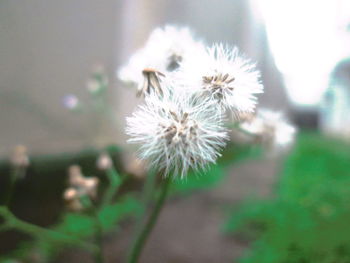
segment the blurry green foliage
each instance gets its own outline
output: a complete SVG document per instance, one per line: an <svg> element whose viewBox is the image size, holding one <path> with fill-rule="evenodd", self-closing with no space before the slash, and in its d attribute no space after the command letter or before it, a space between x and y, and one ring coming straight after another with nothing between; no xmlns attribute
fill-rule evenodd
<svg viewBox="0 0 350 263"><path fill-rule="evenodd" d="M27 260L31 258L34 252L43 259L43 262L49 262L63 249L68 247L72 248L72 245L59 240L54 241L43 236L28 242L22 242L17 249L5 257L0 258L0 262L8 262L11 257L17 258L22 258ZM141 209L140 204L136 199L130 196L126 196L115 203L111 205L106 205L100 208L97 213L99 221L104 232L118 229L118 224L122 219L140 212ZM65 213L59 223L49 228L59 233L70 235L71 238L75 238L86 241L88 242L91 237L93 237L97 230L94 218L89 215L80 213Z"/></svg>
<svg viewBox="0 0 350 263"><path fill-rule="evenodd" d="M96 169L96 159L100 151L91 149L75 154L65 154L56 155L31 157L31 164L24 182L17 186L18 190L14 202L14 206L22 200L24 203L33 207L38 207L37 202L41 202L43 195L46 203L56 202L61 199L62 193L66 186L66 171L68 166L72 164L78 164L82 166L84 175L96 175L101 179L102 183L101 192L104 190L106 181L105 175ZM227 174L226 169L233 164L251 158L255 158L259 157L261 153L261 149L255 146L239 145L229 144L222 156L215 165L210 165L207 170L199 173L190 172L185 179L176 179L172 185L172 194L188 194L196 190L208 189L214 187L223 180ZM0 256L0 262L10 262L14 259L18 260L43 262L50 262L56 258L63 249L79 249L79 245L68 243L63 240L50 238L47 236L35 235L26 240L17 244L16 248L7 254ZM127 217L142 213L145 209L140 201L131 194L125 194L113 204L102 205L102 207L98 208L97 215L102 229L105 233L118 230L118 223L123 219ZM86 241L91 243L97 230L95 218L90 214L84 213L66 213L62 213L59 217L58 224L50 225L49 229L78 240ZM114 163L119 170L122 166L120 160L121 149L117 147L113 146L106 149L113 158ZM7 174L10 168L7 162L0 163L0 172ZM35 199L31 200L32 204L26 199L28 195ZM5 182L4 187L8 184Z"/></svg>
<svg viewBox="0 0 350 263"><path fill-rule="evenodd" d="M23 205L31 207L32 214L36 214L44 209L40 206L45 204L49 209L52 205L52 210L48 210L48 217L52 216L49 212L56 214L55 222L60 222L53 225L50 224L49 229L76 239L90 243L97 230L94 218L91 214L83 213L67 213L62 210L63 206L62 193L66 187L67 169L71 164L78 164L82 166L84 175L97 175L101 181L101 193L108 185L106 176L103 172L96 170L96 161L100 152L93 149L88 149L78 153L66 153L44 156L31 156L31 164L24 179L18 183L12 205L14 212L20 216L25 218L29 216L22 212ZM14 259L21 259L25 262L49 262L65 248L69 248L76 249L74 243L67 243L63 240L53 239L48 236L42 235L35 235L17 243L15 249L6 254L0 255L0 262L15 262ZM103 232L113 231L118 230L118 223L127 217L134 216L142 211L141 203L131 194L124 194L117 199L115 203L103 205L97 209L97 215ZM121 171L121 149L115 146L111 146L105 149L111 156L116 167ZM10 174L10 165L6 160L0 163L0 174ZM3 191L0 195L3 198L8 182L6 176L1 178L4 182L0 187Z"/></svg>
<svg viewBox="0 0 350 263"><path fill-rule="evenodd" d="M274 198L270 200L250 200L234 211L224 229L229 232L238 232L253 240L252 247L239 262L247 263L350 263L350 145L346 142L313 134L301 134L292 153L286 160L276 186Z"/></svg>
<svg viewBox="0 0 350 263"><path fill-rule="evenodd" d="M178 194L183 193L189 193L193 190L210 188L214 186L224 178L225 174L222 166L216 165L212 165L204 172L200 174L199 173L191 172L183 179L179 178L174 181L172 185L172 189L174 193Z"/></svg>

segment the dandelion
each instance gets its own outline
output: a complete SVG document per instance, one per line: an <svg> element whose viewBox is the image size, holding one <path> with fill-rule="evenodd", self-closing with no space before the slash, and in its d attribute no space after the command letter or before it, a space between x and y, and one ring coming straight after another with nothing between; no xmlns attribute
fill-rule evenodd
<svg viewBox="0 0 350 263"><path fill-rule="evenodd" d="M186 97L179 94L166 97L161 100L155 96L150 96L146 97L145 104L139 107L132 117L127 118L127 126L126 133L132 137L128 142L141 144L140 153L140 158L149 161L149 165L165 172L165 176L172 172L182 178L186 175L189 168L196 170L204 169L210 163L215 163L216 159L220 155L219 150L224 146L227 135L222 123L221 117L209 101L205 101L199 102L192 98Z"/></svg>
<svg viewBox="0 0 350 263"><path fill-rule="evenodd" d="M182 84L183 87L192 93L194 92L201 97L210 98L217 102L224 109L229 109L236 113L243 112L253 112L256 106L257 100L255 95L263 92L263 87L259 79L261 74L256 69L255 64L239 55L239 51L236 47L232 48L219 44L215 44L205 52L202 56L184 61L176 77Z"/></svg>
<svg viewBox="0 0 350 263"><path fill-rule="evenodd" d="M284 117L282 113L269 110L265 109L260 109L257 113L256 117L250 121L242 123L240 126L243 130L255 136L258 142L262 143L264 145L269 149L275 151L282 150L287 148L293 143L296 131L296 128L287 122Z"/></svg>
<svg viewBox="0 0 350 263"><path fill-rule="evenodd" d="M122 81L135 84L138 86L138 95L145 95L154 92L159 95L162 96L163 91L161 85L162 81L180 67L181 63L182 63L191 57L197 57L200 52L205 50L203 44L194 40L190 31L188 28L179 28L169 25L162 28L158 28L153 31L150 36L144 47L136 52L131 58L128 64L120 69L118 72L118 76Z"/></svg>

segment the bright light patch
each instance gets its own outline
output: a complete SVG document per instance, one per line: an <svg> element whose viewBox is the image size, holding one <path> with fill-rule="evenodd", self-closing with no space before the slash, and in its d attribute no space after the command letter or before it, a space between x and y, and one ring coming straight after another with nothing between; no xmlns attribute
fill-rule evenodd
<svg viewBox="0 0 350 263"><path fill-rule="evenodd" d="M326 88L328 83L327 79L336 62L342 57L348 47L345 47L341 39L339 28L339 24L345 22L339 20L344 18L345 1L329 0L254 0L263 16L265 23L271 49L277 66L284 76L287 89L291 99L295 104L310 105L316 105L319 103L323 93ZM346 11L349 15L350 10Z"/></svg>

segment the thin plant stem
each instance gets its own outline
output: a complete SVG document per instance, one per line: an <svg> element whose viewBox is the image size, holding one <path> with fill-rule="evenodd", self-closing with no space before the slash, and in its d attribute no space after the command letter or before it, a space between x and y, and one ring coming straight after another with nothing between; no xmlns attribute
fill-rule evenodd
<svg viewBox="0 0 350 263"><path fill-rule="evenodd" d="M152 200L153 199L153 195L156 183L157 173L155 170L151 170L147 176L146 180L142 194L142 199L144 207L145 208L147 208L149 204Z"/></svg>
<svg viewBox="0 0 350 263"><path fill-rule="evenodd" d="M0 215L5 221L2 227L4 229L15 229L22 232L30 234L39 238L46 238L62 242L68 244L72 244L90 251L95 252L97 248L96 246L85 242L79 239L71 237L68 235L49 229L44 228L18 219L7 207L0 206Z"/></svg>
<svg viewBox="0 0 350 263"><path fill-rule="evenodd" d="M94 257L95 263L102 263L104 262L103 251L103 230L100 221L96 204L88 196L82 196L80 200L85 208L86 208L86 211L87 215L91 217L94 221L95 229L93 238L96 245L96 249L94 252Z"/></svg>
<svg viewBox="0 0 350 263"><path fill-rule="evenodd" d="M98 248L96 251L95 256L95 262L98 263L102 263L104 262L103 251L103 232L100 221L97 212L94 206L93 211L93 217L95 221L96 232L95 233L95 242Z"/></svg>
<svg viewBox="0 0 350 263"><path fill-rule="evenodd" d="M149 206L153 200L154 195L154 191L157 180L156 181L157 176L157 172L153 169L147 174L146 179L143 188L141 196L141 198L143 213L138 213L134 230L134 234L135 238L132 242L131 248L132 247L134 247L136 243L137 239L136 238L138 237L142 230L144 226L144 219L143 215L145 214L146 210ZM130 253L128 256L130 257Z"/></svg>
<svg viewBox="0 0 350 263"><path fill-rule="evenodd" d="M109 185L103 198L102 204L108 204L112 202L114 196L118 190L123 181L124 177L123 179L118 173L116 169L112 166L112 167L106 170L106 174L108 178L109 182Z"/></svg>
<svg viewBox="0 0 350 263"><path fill-rule="evenodd" d="M161 183L161 189L157 200L154 208L152 212L144 226L141 232L140 232L132 249L128 260L129 263L137 263L147 239L152 231L155 224L157 220L166 198L170 184L171 179L168 175Z"/></svg>
<svg viewBox="0 0 350 263"><path fill-rule="evenodd" d="M13 198L13 196L15 189L17 181L22 176L25 171L21 168L17 167L13 167L10 176L10 181L7 193L5 198L4 205L7 207L9 207Z"/></svg>

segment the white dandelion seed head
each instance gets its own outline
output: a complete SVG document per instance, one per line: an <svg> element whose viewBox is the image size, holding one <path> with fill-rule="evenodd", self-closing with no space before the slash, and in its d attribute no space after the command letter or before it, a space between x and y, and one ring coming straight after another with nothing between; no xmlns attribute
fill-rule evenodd
<svg viewBox="0 0 350 263"><path fill-rule="evenodd" d="M182 84L184 88L201 96L210 98L218 102L222 108L231 110L235 112L253 112L257 103L256 94L263 93L263 86L260 81L260 72L256 70L256 65L249 60L241 56L237 48L232 48L219 44L215 44L207 49L205 53L198 57L183 62L177 76L176 76Z"/></svg>
<svg viewBox="0 0 350 263"><path fill-rule="evenodd" d="M218 156L220 156L219 150L224 147L227 137L227 133L223 125L221 117L210 102L206 101L198 102L180 93L169 97L164 97L162 101L156 96L147 96L144 105L140 106L134 113L132 117L127 118L127 125L126 132L131 138L128 142L142 144L139 153L141 159L148 160L150 166L164 172L165 175L172 173L176 176L184 178L190 168L197 170L202 170L210 163L215 163Z"/></svg>
<svg viewBox="0 0 350 263"><path fill-rule="evenodd" d="M146 73L151 71L155 72L156 81L162 82L161 81L179 67L181 63L185 61L192 56L196 56L200 51L205 49L202 43L194 40L190 31L188 28L179 28L168 25L163 28L156 28L151 34L144 47L136 52L130 59L128 63L118 71L118 76L121 81L137 85L139 93L141 92L148 93L145 89L147 78L149 78Z"/></svg>
<svg viewBox="0 0 350 263"><path fill-rule="evenodd" d="M271 150L276 152L287 149L291 146L294 141L297 129L286 121L284 116L281 112L277 112L266 109L259 109L256 116L253 120L249 122L245 122L241 124L241 128L249 132L249 133L257 135L257 138Z"/></svg>

